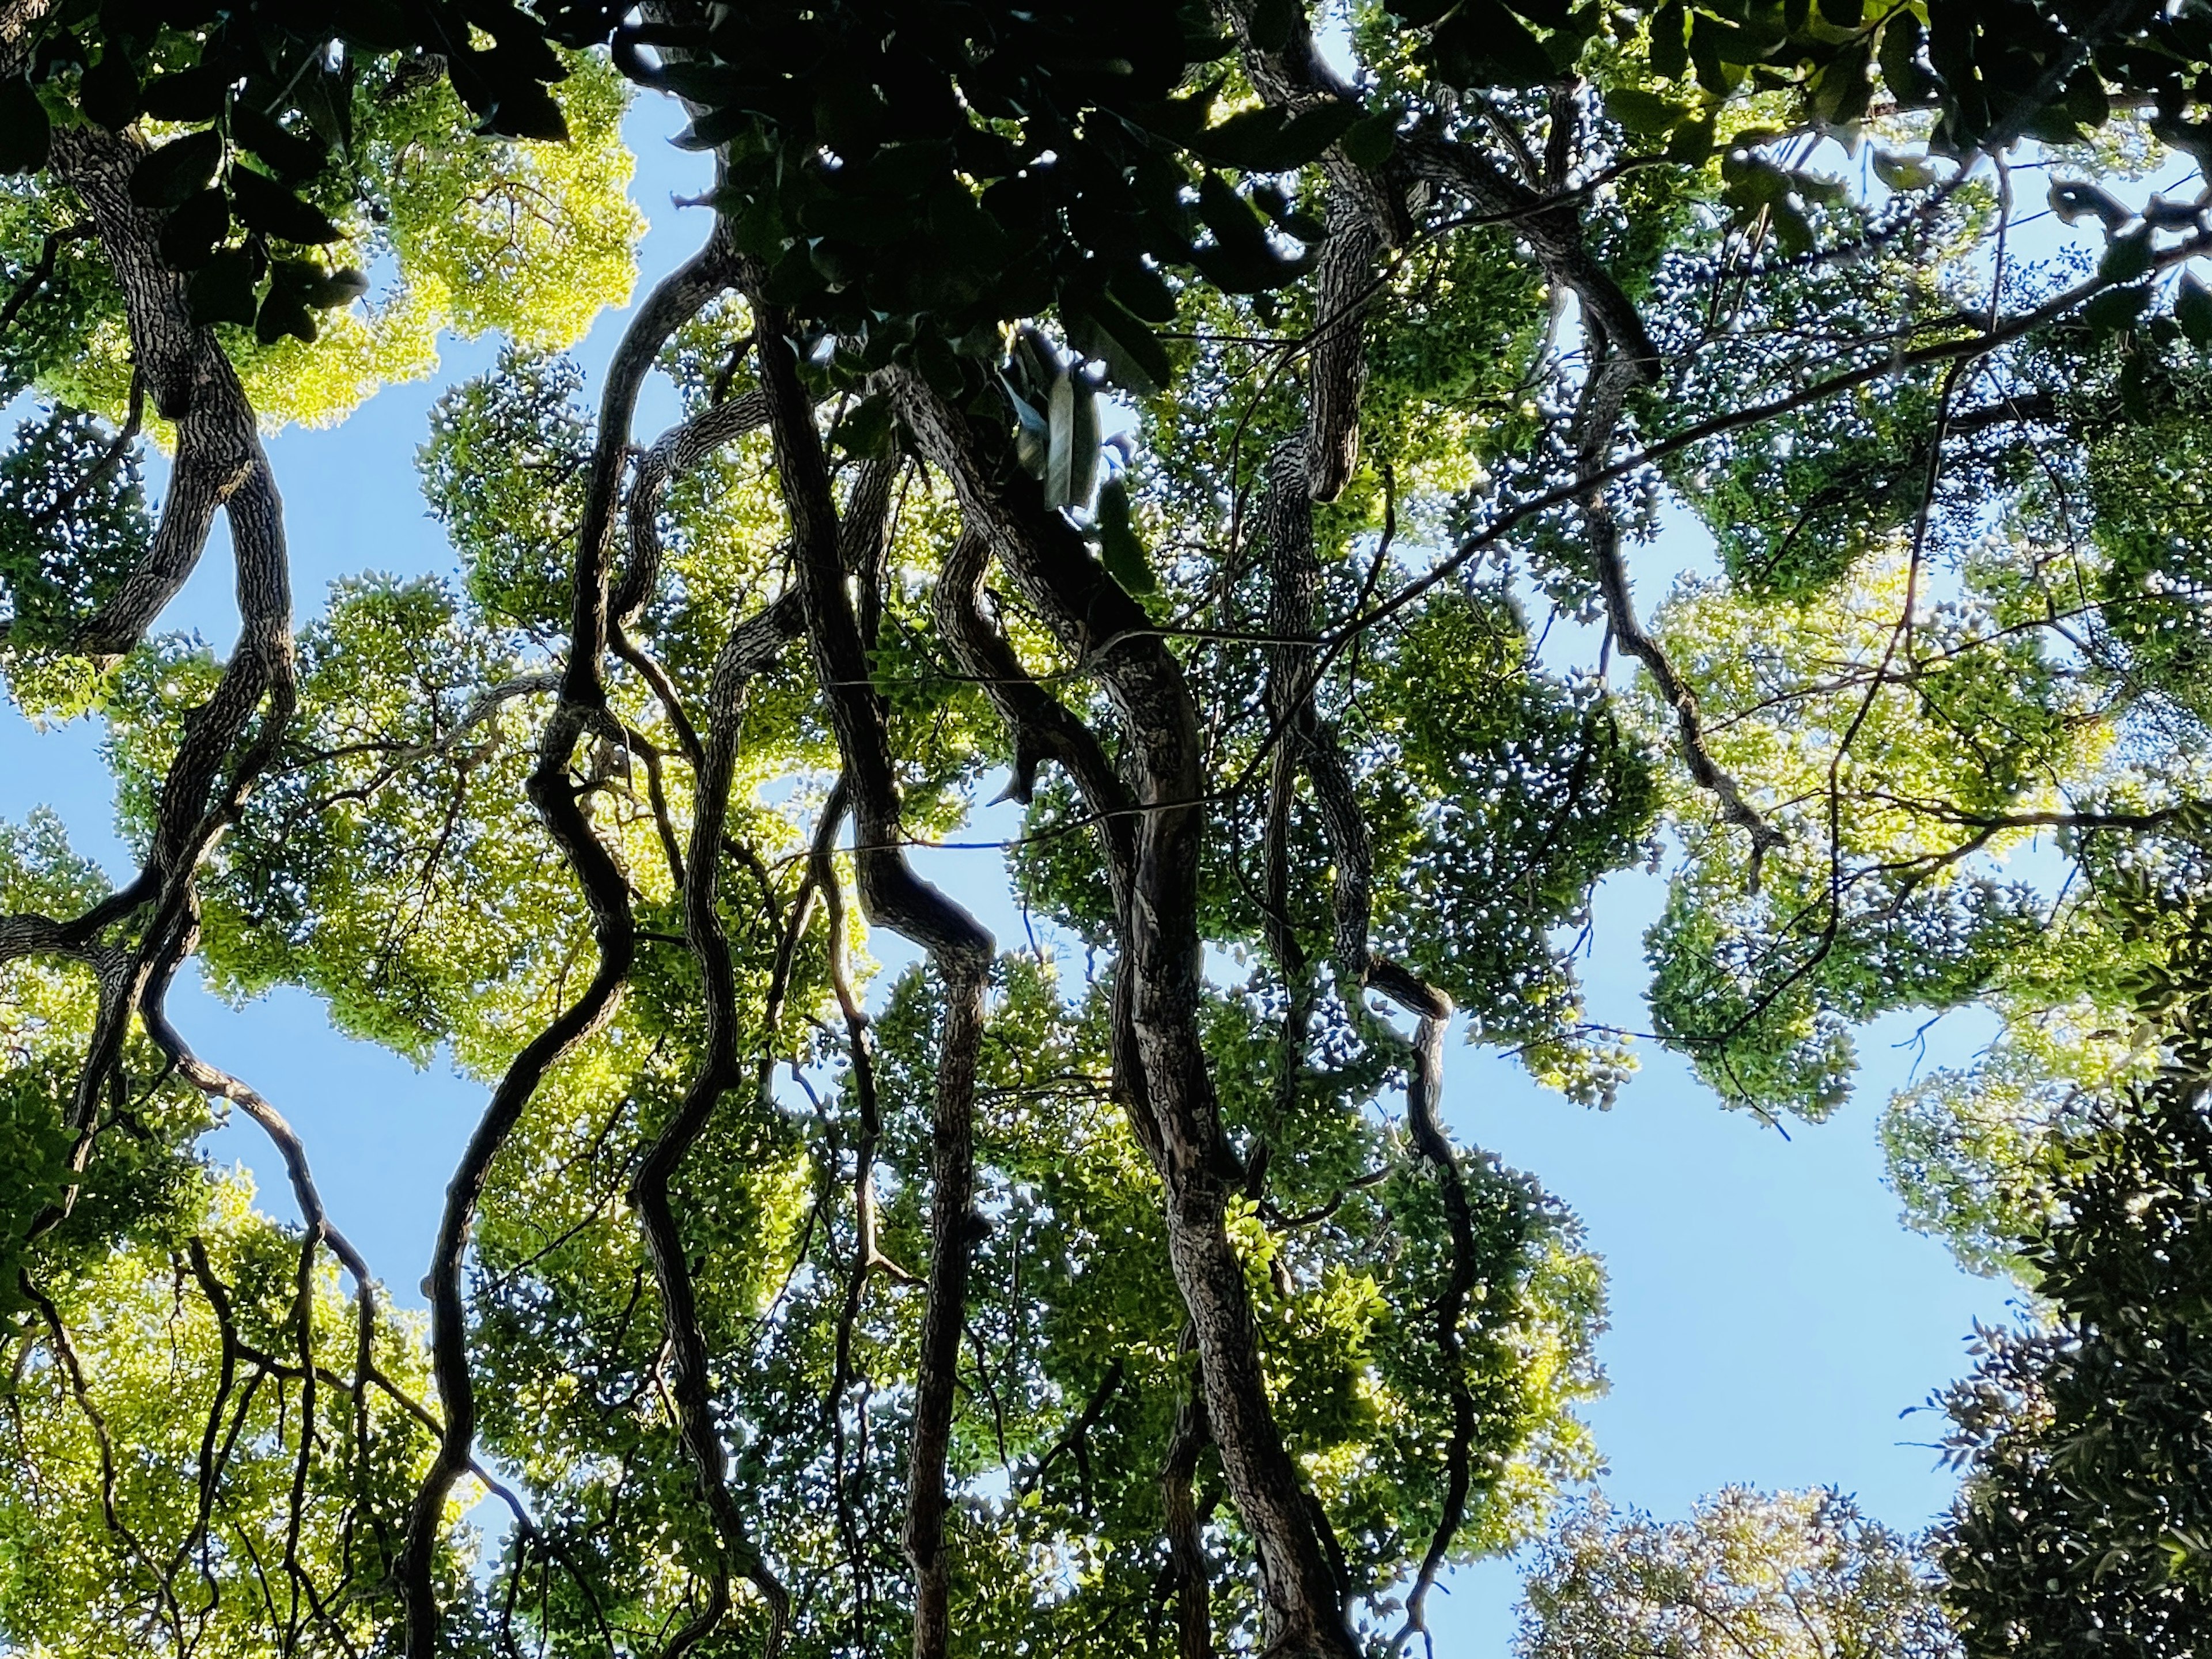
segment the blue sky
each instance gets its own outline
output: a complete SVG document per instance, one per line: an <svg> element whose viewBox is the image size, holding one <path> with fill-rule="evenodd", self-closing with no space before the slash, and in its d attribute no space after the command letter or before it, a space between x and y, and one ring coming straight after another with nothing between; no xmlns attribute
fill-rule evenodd
<svg viewBox="0 0 2212 1659"><path fill-rule="evenodd" d="M1671 1516L1717 1486L1837 1485L1897 1528L1922 1526L1947 1504L1952 1481L1936 1465L1929 1418L1899 1416L1966 1367L1962 1343L1973 1322L2007 1316L2005 1287L1960 1273L1940 1245L1900 1229L1874 1133L1883 1097L1919 1064L1960 1063L1988 1036L1985 1025L1955 1016L1930 1030L1924 1058L1908 1044L1918 1021L1900 1018L1863 1033L1858 1096L1831 1124L1781 1133L1723 1108L1673 1059L1645 1046L1643 1069L1610 1113L1588 1111L1536 1088L1512 1063L1455 1044L1448 1057L1447 1116L1457 1138L1534 1173L1578 1213L1610 1273L1613 1322L1600 1347L1613 1392L1590 1409L1614 1499ZM330 1210L404 1302L416 1305L446 1176L483 1102L480 1088L337 1036L311 997L283 992L238 1011L183 986L172 1005L182 1031L210 1060L244 1073L303 1133ZM412 461L441 385L487 366L493 343L450 343L437 380L386 391L336 431L283 433L270 446L287 505L297 598L304 613L335 577L367 570L453 572L454 556L422 507ZM0 816L16 821L40 802L61 811L80 848L121 871L110 787L90 726L34 732L10 707L0 712ZM631 119L641 161L636 198L653 219L640 289L691 251L706 229L704 215L669 205L703 187L703 165L663 142L681 121L662 100L645 100ZM1643 1027L1641 934L1662 896L1657 878L1633 872L1609 880L1598 898L1588 977L1594 1018ZM1461 1571L1432 1614L1442 1653L1481 1656L1505 1652L1515 1584L1510 1564ZM227 649L236 623L221 535L166 621ZM971 902L1005 939L1020 937L993 854L932 854L930 873ZM279 1169L247 1125L216 1135L210 1151L252 1169L272 1212L290 1213ZM1645 606L1700 550L1686 542L1642 554ZM603 317L580 356L596 370L627 319ZM668 404L648 398L638 428L657 430Z"/></svg>

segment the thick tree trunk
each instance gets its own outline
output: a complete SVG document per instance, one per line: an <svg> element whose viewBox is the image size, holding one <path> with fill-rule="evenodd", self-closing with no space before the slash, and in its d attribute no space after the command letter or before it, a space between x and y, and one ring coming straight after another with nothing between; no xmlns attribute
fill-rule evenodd
<svg viewBox="0 0 2212 1659"><path fill-rule="evenodd" d="M1127 1017L1117 1022L1116 1082L1165 1184L1171 1266L1197 1336L1206 1408L1231 1495L1256 1545L1264 1597L1263 1638L1269 1659L1346 1659L1356 1651L1344 1622L1343 1590L1269 1404L1243 1265L1226 1232L1226 1211L1243 1173L1224 1136L1197 1021L1203 990L1196 890L1205 817L1202 743L1197 710L1181 667L1139 606L1109 578L1027 478L995 471L968 423L913 374L894 380L905 418L929 458L951 477L969 531L983 538L1066 647L1087 659L1103 679L1125 727L1138 814L1132 875L1120 921L1123 945L1119 979Z"/></svg>

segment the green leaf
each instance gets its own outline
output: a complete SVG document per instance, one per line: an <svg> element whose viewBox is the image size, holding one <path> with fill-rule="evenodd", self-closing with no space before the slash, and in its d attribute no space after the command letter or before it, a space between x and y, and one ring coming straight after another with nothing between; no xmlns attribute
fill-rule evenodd
<svg viewBox="0 0 2212 1659"><path fill-rule="evenodd" d="M415 44L416 31L402 7L393 0L347 0L345 4L332 8L330 25L340 40L373 54L404 52Z"/></svg>
<svg viewBox="0 0 2212 1659"><path fill-rule="evenodd" d="M1277 52L1288 45L1298 23L1303 21L1301 0L1259 0L1251 13L1248 33L1253 46L1262 52Z"/></svg>
<svg viewBox="0 0 2212 1659"><path fill-rule="evenodd" d="M2112 239L2100 263L2097 275L2116 285L2133 282L2148 273L2154 258L2148 223L2132 234Z"/></svg>
<svg viewBox="0 0 2212 1659"><path fill-rule="evenodd" d="M1604 106L1628 132L1650 137L1668 133L1688 117L1687 110L1655 93L1635 88L1618 88L1604 93Z"/></svg>
<svg viewBox="0 0 2212 1659"><path fill-rule="evenodd" d="M1924 36L1920 21L1911 10L1901 8L1891 15L1882 27L1877 52L1883 79L1893 99L1909 106L1925 100L1931 84L1929 75L1919 64L1918 57Z"/></svg>
<svg viewBox="0 0 2212 1659"><path fill-rule="evenodd" d="M1688 15L1683 0L1668 0L1651 16L1650 26L1650 64L1654 74L1670 80L1680 80L1688 64L1686 35Z"/></svg>
<svg viewBox="0 0 2212 1659"><path fill-rule="evenodd" d="M343 71L334 71L322 64L302 82L298 96L300 108L317 137L328 149L349 156L353 143L351 83L355 60L349 58Z"/></svg>
<svg viewBox="0 0 2212 1659"><path fill-rule="evenodd" d="M1137 317L1153 324L1169 324L1176 320L1178 311L1177 297L1158 271L1143 265L1128 265L1115 274L1109 284L1109 292Z"/></svg>
<svg viewBox="0 0 2212 1659"><path fill-rule="evenodd" d="M2075 118L2063 105L2052 104L2038 108L2021 127L2024 135L2048 144L2063 145L2086 143L2089 136Z"/></svg>
<svg viewBox="0 0 2212 1659"><path fill-rule="evenodd" d="M1522 17L1555 34L1568 28L1572 9L1571 0L1505 0L1510 8Z"/></svg>
<svg viewBox="0 0 2212 1659"><path fill-rule="evenodd" d="M1173 367L1166 349L1146 323L1109 295L1102 295L1084 310L1066 318L1072 343L1086 356L1105 362L1109 380L1137 398L1156 397L1172 380Z"/></svg>
<svg viewBox="0 0 2212 1659"><path fill-rule="evenodd" d="M47 160L51 138L51 119L26 76L18 75L0 82L0 174L34 173L44 167Z"/></svg>
<svg viewBox="0 0 2212 1659"><path fill-rule="evenodd" d="M271 283L254 322L255 337L264 345L272 345L287 335L309 343L317 337L318 325L313 311L297 292L283 283Z"/></svg>
<svg viewBox="0 0 2212 1659"><path fill-rule="evenodd" d="M1801 210L1788 201L1778 199L1769 204L1769 216L1778 245L1786 255L1796 257L1810 252L1816 244L1808 219Z"/></svg>
<svg viewBox="0 0 2212 1659"><path fill-rule="evenodd" d="M2173 308L2174 317L2191 342L2201 349L2212 348L2212 290L2191 272L2185 270L2177 287Z"/></svg>
<svg viewBox="0 0 2212 1659"><path fill-rule="evenodd" d="M1094 495L1102 454L1099 415L1099 401L1095 386L1085 379L1071 375L1076 387L1072 410L1073 423L1070 439L1069 505L1079 509L1088 508Z"/></svg>
<svg viewBox="0 0 2212 1659"><path fill-rule="evenodd" d="M1904 193L1929 188L1935 181L1936 173L1932 162L1926 158L1907 156L1876 147L1872 153L1871 166L1875 176L1889 189Z"/></svg>
<svg viewBox="0 0 2212 1659"><path fill-rule="evenodd" d="M733 104L702 112L669 142L678 149L702 151L715 149L753 126L758 118L753 111L741 105Z"/></svg>
<svg viewBox="0 0 2212 1659"><path fill-rule="evenodd" d="M1437 76L1449 84L1464 88L1524 88L1547 84L1558 74L1549 55L1523 22L1495 0L1466 0L1437 27L1431 38L1429 53Z"/></svg>
<svg viewBox="0 0 2212 1659"><path fill-rule="evenodd" d="M1051 386L1061 370L1060 356L1040 329L1025 325L1015 335L1011 355L1013 369L1033 401L1041 405L1048 402Z"/></svg>
<svg viewBox="0 0 2212 1659"><path fill-rule="evenodd" d="M1732 93L1742 76L1736 65L1741 61L1742 49L1739 33L1700 13L1692 17L1687 52L1699 85L1717 98Z"/></svg>
<svg viewBox="0 0 2212 1659"><path fill-rule="evenodd" d="M228 234L231 220L227 199L222 189L210 186L171 211L159 232L158 246L164 261L174 270L190 271L205 264Z"/></svg>
<svg viewBox="0 0 2212 1659"><path fill-rule="evenodd" d="M339 240L340 230L319 209L305 201L270 178L250 168L234 166L228 177L237 217L248 227L280 240L303 244L323 244Z"/></svg>
<svg viewBox="0 0 2212 1659"><path fill-rule="evenodd" d="M1310 163L1366 117L1362 106L1348 101L1334 101L1297 114L1280 106L1265 106L1242 112L1192 137L1187 148L1205 160L1247 172L1277 173L1291 171Z"/></svg>
<svg viewBox="0 0 2212 1659"><path fill-rule="evenodd" d="M34 48L28 76L33 86L49 85L70 69L81 72L88 65L88 53L83 43L72 30L65 27L46 34Z"/></svg>
<svg viewBox="0 0 2212 1659"><path fill-rule="evenodd" d="M272 168L284 180L294 184L311 180L322 172L328 158L327 148L315 139L287 131L270 117L241 105L232 112L230 131L234 139Z"/></svg>
<svg viewBox="0 0 2212 1659"><path fill-rule="evenodd" d="M1215 234L1217 246L1191 251L1192 262L1215 284L1229 293L1255 294L1281 287L1310 268L1310 258L1287 260L1274 250L1252 207L1217 173L1209 171L1200 180L1200 218Z"/></svg>
<svg viewBox="0 0 2212 1659"><path fill-rule="evenodd" d="M1002 373L1000 378L1016 418L1016 458L1018 465L1034 478L1043 479L1049 450L1049 424L1043 414L1018 392L1009 379Z"/></svg>
<svg viewBox="0 0 2212 1659"><path fill-rule="evenodd" d="M1714 117L1708 115L1698 119L1686 123L1675 130L1666 145L1664 153L1668 159L1688 166L1701 166L1712 154L1716 141Z"/></svg>
<svg viewBox="0 0 2212 1659"><path fill-rule="evenodd" d="M496 98L484 115L481 128L487 135L541 142L566 143L571 135L558 102L542 83L516 73L502 80Z"/></svg>
<svg viewBox="0 0 2212 1659"><path fill-rule="evenodd" d="M1080 393L1073 375L1063 367L1053 380L1045 407L1048 437L1042 484L1047 507L1066 507L1075 504L1073 484L1076 465L1074 445L1077 431L1076 404Z"/></svg>
<svg viewBox="0 0 2212 1659"><path fill-rule="evenodd" d="M2084 64L2067 83L2063 94L2065 111L2074 120L2092 131L2101 128L2111 119L2111 99L2101 76L2093 63Z"/></svg>
<svg viewBox="0 0 2212 1659"><path fill-rule="evenodd" d="M888 458L895 450L896 422L889 398L880 395L862 399L838 419L830 434L832 441L853 456L871 459Z"/></svg>
<svg viewBox="0 0 2212 1659"><path fill-rule="evenodd" d="M1395 111L1384 110L1353 123L1337 141L1343 155L1355 166L1370 171L1383 167L1395 146L1398 116Z"/></svg>
<svg viewBox="0 0 2212 1659"><path fill-rule="evenodd" d="M274 280L285 287L311 309L325 310L347 307L367 293L369 284L365 274L350 266L327 272L319 263L310 260L280 260L274 262Z"/></svg>
<svg viewBox="0 0 2212 1659"><path fill-rule="evenodd" d="M1724 156L1721 170L1725 199L1742 211L1780 200L1792 188L1790 175L1757 150L1738 147Z"/></svg>
<svg viewBox="0 0 2212 1659"><path fill-rule="evenodd" d="M223 140L218 132L210 130L189 134L151 151L138 162L130 181L130 194L139 205L153 208L175 208L208 186L212 181L223 157Z"/></svg>
<svg viewBox="0 0 2212 1659"><path fill-rule="evenodd" d="M2130 328L2148 302L2150 292L2144 286L2109 289L2096 295L2083 307L2081 317L2094 334L2102 337Z"/></svg>
<svg viewBox="0 0 2212 1659"><path fill-rule="evenodd" d="M186 291L194 322L204 326L228 322L240 326L252 326L256 318L255 295L258 279L253 260L244 250L234 249L217 252L191 276Z"/></svg>
<svg viewBox="0 0 2212 1659"><path fill-rule="evenodd" d="M177 72L159 76L146 84L142 99L143 112L159 120L196 124L214 120L222 113L234 75L216 64L204 63Z"/></svg>
<svg viewBox="0 0 2212 1659"><path fill-rule="evenodd" d="M1158 585L1142 543L1133 531L1127 483L1119 476L1108 480L1099 489L1097 515L1103 562L1109 574L1128 593L1142 596L1158 592Z"/></svg>
<svg viewBox="0 0 2212 1659"><path fill-rule="evenodd" d="M1811 84L1808 103L1814 118L1832 125L1848 125L1863 117L1872 94L1871 55L1868 41L1861 40L1848 46L1817 72Z"/></svg>
<svg viewBox="0 0 2212 1659"><path fill-rule="evenodd" d="M138 78L125 52L112 42L103 51L100 61L84 72L80 85L80 103L86 115L100 126L118 133L129 125L139 114L141 91Z"/></svg>

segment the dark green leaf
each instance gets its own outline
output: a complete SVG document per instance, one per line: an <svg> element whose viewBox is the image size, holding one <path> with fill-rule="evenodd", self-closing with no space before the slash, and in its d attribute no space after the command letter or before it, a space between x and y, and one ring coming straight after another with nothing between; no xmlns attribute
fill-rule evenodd
<svg viewBox="0 0 2212 1659"><path fill-rule="evenodd" d="M833 291L862 281L870 269L870 262L865 252L855 245L827 238L815 240L809 245L813 269Z"/></svg>
<svg viewBox="0 0 2212 1659"><path fill-rule="evenodd" d="M1741 37L1736 32L1701 14L1692 18L1687 52L1700 85L1717 97L1732 92L1741 77L1736 65L1741 62Z"/></svg>
<svg viewBox="0 0 2212 1659"><path fill-rule="evenodd" d="M1072 343L1086 356L1104 362L1110 381L1140 398L1158 395L1170 381L1174 368L1164 347L1147 324L1109 295L1101 295L1087 310L1066 319Z"/></svg>
<svg viewBox="0 0 2212 1659"><path fill-rule="evenodd" d="M1770 220L1778 245L1785 254L1795 257L1810 252L1816 244L1809 222L1802 210L1787 200L1779 199L1769 204Z"/></svg>
<svg viewBox="0 0 2212 1659"><path fill-rule="evenodd" d="M1215 235L1217 246L1192 251L1192 262L1216 284L1231 293L1259 293L1285 284L1304 271L1310 261L1285 259L1273 249L1252 208L1217 173L1209 172L1200 179L1199 216Z"/></svg>
<svg viewBox="0 0 2212 1659"><path fill-rule="evenodd" d="M1879 45L1879 63L1885 82L1894 100L1908 106L1919 103L1928 95L1930 79L1917 60L1924 33L1918 18L1909 9L1899 8L1883 25Z"/></svg>
<svg viewBox="0 0 2212 1659"><path fill-rule="evenodd" d="M1249 28L1251 45L1261 52L1277 52L1288 45L1297 27L1304 21L1300 0L1259 0L1251 13Z"/></svg>
<svg viewBox="0 0 2212 1659"><path fill-rule="evenodd" d="M1670 79L1680 79L1687 66L1686 32L1689 20L1683 0L1668 0L1651 15L1650 27L1651 70L1656 75Z"/></svg>
<svg viewBox="0 0 2212 1659"><path fill-rule="evenodd" d="M1396 112L1386 110L1360 119L1347 128L1338 142L1343 155L1355 166L1369 170L1379 169L1387 161L1396 143Z"/></svg>
<svg viewBox="0 0 2212 1659"><path fill-rule="evenodd" d="M1437 27L1431 40L1431 55L1437 74L1448 83L1466 88L1542 86L1558 73L1548 53L1522 21L1495 0L1463 0L1462 5Z"/></svg>
<svg viewBox="0 0 2212 1659"><path fill-rule="evenodd" d="M321 210L263 174L246 167L233 167L228 175L236 216L248 227L280 240L304 244L324 244L337 240L341 232Z"/></svg>
<svg viewBox="0 0 2212 1659"><path fill-rule="evenodd" d="M2177 288L2173 309L2174 317L2191 342L2201 349L2212 347L2212 291L2191 272L2184 271Z"/></svg>
<svg viewBox="0 0 2212 1659"><path fill-rule="evenodd" d="M2118 285L2133 282L2148 271L2153 258L2149 227L2146 224L2136 232L2111 240L2097 270L2100 276Z"/></svg>
<svg viewBox="0 0 2212 1659"><path fill-rule="evenodd" d="M415 32L401 6L392 0L346 0L344 4L332 8L331 26L340 40L373 54L402 52L415 43Z"/></svg>
<svg viewBox="0 0 2212 1659"><path fill-rule="evenodd" d="M1664 152L1668 159L1688 166L1701 166L1712 154L1716 140L1714 118L1709 114L1700 119L1686 123L1675 130L1667 143Z"/></svg>
<svg viewBox="0 0 2212 1659"><path fill-rule="evenodd" d="M333 71L324 64L307 76L301 84L299 105L316 136L326 148L349 155L353 143L351 81L355 60L349 57L343 71Z"/></svg>
<svg viewBox="0 0 2212 1659"><path fill-rule="evenodd" d="M29 81L34 85L47 85L66 70L83 70L90 56L84 44L72 30L64 28L46 34L34 49L29 71Z"/></svg>
<svg viewBox="0 0 2212 1659"><path fill-rule="evenodd" d="M2148 301L2149 292L2146 287L2112 289L2098 295L2082 308L2082 321L2094 333L2101 337L2130 327Z"/></svg>
<svg viewBox="0 0 2212 1659"><path fill-rule="evenodd" d="M1505 0L1513 12L1546 29L1557 31L1567 28L1571 13L1571 0Z"/></svg>
<svg viewBox="0 0 2212 1659"><path fill-rule="evenodd" d="M1170 324L1176 319L1178 306L1176 295L1158 272L1142 265L1130 265L1117 273L1108 285L1111 295L1139 318L1154 324Z"/></svg>
<svg viewBox="0 0 2212 1659"><path fill-rule="evenodd" d="M0 82L0 173L34 173L45 166L50 149L51 122L29 81L19 75Z"/></svg>
<svg viewBox="0 0 2212 1659"><path fill-rule="evenodd" d="M83 73L80 88L80 103L86 115L94 123L112 131L120 131L138 117L141 91L138 78L125 53L112 41L104 50L99 62Z"/></svg>
<svg viewBox="0 0 2212 1659"><path fill-rule="evenodd" d="M501 86L497 97L483 118L483 129L488 134L516 139L566 143L570 134L560 106L544 85L518 76Z"/></svg>
<svg viewBox="0 0 2212 1659"><path fill-rule="evenodd" d="M255 322L256 271L251 258L240 249L219 252L191 276L187 292L194 322L204 326L223 322L249 327Z"/></svg>
<svg viewBox="0 0 2212 1659"><path fill-rule="evenodd" d="M164 261L175 270L193 270L206 264L228 234L231 222L227 199L222 189L212 187L199 192L170 212L160 232L158 246Z"/></svg>
<svg viewBox="0 0 2212 1659"><path fill-rule="evenodd" d="M2189 155L2198 162L2200 168L2212 167L2212 123L2184 121L2178 119L2158 118L2152 121L2152 131L2162 142Z"/></svg>
<svg viewBox="0 0 2212 1659"><path fill-rule="evenodd" d="M669 141L677 148L690 150L711 150L718 148L751 127L758 118L750 109L734 104L705 111Z"/></svg>
<svg viewBox="0 0 2212 1659"><path fill-rule="evenodd" d="M1631 133L1646 136L1667 134L1687 117L1686 109L1654 93L1634 88L1618 88L1604 94L1605 108Z"/></svg>
<svg viewBox="0 0 2212 1659"><path fill-rule="evenodd" d="M1136 596L1157 592L1158 585L1145 549L1132 526L1129 499L1125 482L1118 476L1106 482L1098 491L1097 520L1103 562L1108 573L1124 590Z"/></svg>
<svg viewBox="0 0 2212 1659"><path fill-rule="evenodd" d="M2072 144L2086 142L2088 136L2071 113L2061 105L2053 104L2041 107L2021 125L2026 136L2050 144Z"/></svg>
<svg viewBox="0 0 2212 1659"><path fill-rule="evenodd" d="M214 120L222 113L227 94L234 76L220 66L204 63L177 72L159 76L146 84L141 101L146 113L162 121L200 123Z"/></svg>
<svg viewBox="0 0 2212 1659"><path fill-rule="evenodd" d="M317 140L287 131L270 118L242 105L233 112L230 130L234 139L272 168L285 181L296 184L311 180L323 170L329 152Z"/></svg>
<svg viewBox="0 0 2212 1659"><path fill-rule="evenodd" d="M1364 118L1364 109L1350 101L1334 101L1296 115L1278 106L1243 111L1194 137L1188 148L1205 160L1248 172L1273 173L1290 171L1310 163Z"/></svg>
<svg viewBox="0 0 2212 1659"><path fill-rule="evenodd" d="M1834 125L1847 125L1858 120L1865 113L1874 86L1870 76L1871 54L1864 40L1849 45L1816 74L1810 87L1808 103L1814 118Z"/></svg>
<svg viewBox="0 0 2212 1659"><path fill-rule="evenodd" d="M317 262L307 260L277 260L273 264L273 280L293 293L305 305L318 311L347 307L367 293L369 281L362 272L349 266L328 272Z"/></svg>
<svg viewBox="0 0 2212 1659"><path fill-rule="evenodd" d="M857 404L838 420L831 432L831 440L852 456L871 459L883 459L893 453L896 427L889 398L876 395Z"/></svg>
<svg viewBox="0 0 2212 1659"><path fill-rule="evenodd" d="M317 337L318 325L313 311L296 291L283 283L271 283L253 323L257 340L268 346L288 336L310 343Z"/></svg>
<svg viewBox="0 0 2212 1659"><path fill-rule="evenodd" d="M191 133L151 151L138 162L130 181L130 193L139 205L155 208L175 208L210 184L222 159L223 144L221 134L211 130Z"/></svg>
<svg viewBox="0 0 2212 1659"><path fill-rule="evenodd" d="M2063 94L2066 112L2074 120L2092 131L2102 128L2111 118L2111 100L2103 80L2093 65L2084 65L2068 83Z"/></svg>

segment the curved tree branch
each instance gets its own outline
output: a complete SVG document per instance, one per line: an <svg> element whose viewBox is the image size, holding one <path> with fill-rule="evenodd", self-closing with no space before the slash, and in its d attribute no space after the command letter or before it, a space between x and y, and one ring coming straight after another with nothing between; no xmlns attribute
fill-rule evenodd
<svg viewBox="0 0 2212 1659"><path fill-rule="evenodd" d="M915 1389L905 1546L916 1577L913 1650L917 1659L943 1659L951 1640L949 1564L944 1541L945 1482L970 1256L979 1221L972 1211L974 1090L994 941L970 915L914 872L902 851L899 803L885 711L870 681L867 645L845 580L883 544L889 487L879 469L866 471L842 526L835 507L823 447L780 313L755 300L761 368L781 486L791 521L810 645L842 761L854 821L856 877L866 915L926 949L943 981L945 1018L939 1036L932 1159L931 1258ZM875 586L872 568L860 577L865 589Z"/></svg>

